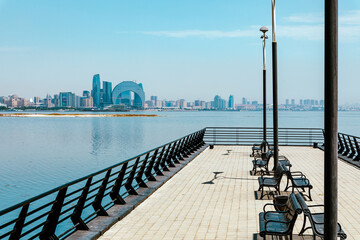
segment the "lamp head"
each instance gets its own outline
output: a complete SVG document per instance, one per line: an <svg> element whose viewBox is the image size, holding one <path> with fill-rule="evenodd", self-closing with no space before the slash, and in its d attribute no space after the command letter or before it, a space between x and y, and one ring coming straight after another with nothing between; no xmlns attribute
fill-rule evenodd
<svg viewBox="0 0 360 240"><path fill-rule="evenodd" d="M268 30L268 28L264 26L260 28L261 29L259 30L265 34Z"/></svg>

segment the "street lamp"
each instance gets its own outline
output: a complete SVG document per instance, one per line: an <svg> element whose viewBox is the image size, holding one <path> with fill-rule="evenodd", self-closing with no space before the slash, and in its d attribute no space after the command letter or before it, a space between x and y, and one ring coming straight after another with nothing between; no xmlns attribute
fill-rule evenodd
<svg viewBox="0 0 360 240"><path fill-rule="evenodd" d="M268 37L266 34L266 33L268 30L268 28L264 26L260 28L260 30L263 34L261 37L262 40L263 38L263 141L266 142L266 59L265 44L266 44L265 40L269 38ZM266 147L266 146L264 143L264 151Z"/></svg>
<svg viewBox="0 0 360 240"><path fill-rule="evenodd" d="M278 108L277 77L277 52L276 31L276 17L275 0L272 0L272 52L273 82L273 125L274 147L274 170L278 164Z"/></svg>

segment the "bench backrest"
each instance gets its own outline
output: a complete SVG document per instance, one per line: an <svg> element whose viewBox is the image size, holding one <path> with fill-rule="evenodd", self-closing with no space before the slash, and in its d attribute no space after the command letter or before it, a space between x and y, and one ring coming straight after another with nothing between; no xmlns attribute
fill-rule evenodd
<svg viewBox="0 0 360 240"><path fill-rule="evenodd" d="M284 166L282 164L278 164L274 172L274 178L279 180L280 181L282 177L285 172Z"/></svg>
<svg viewBox="0 0 360 240"><path fill-rule="evenodd" d="M302 194L301 193L297 193L296 196L297 199L301 207L304 212L305 213L311 212L310 211L306 202L305 201L305 200Z"/></svg>
<svg viewBox="0 0 360 240"><path fill-rule="evenodd" d="M269 161L272 156L273 156L273 152L269 150L270 151L267 151L265 155L265 159L262 159L268 161Z"/></svg>
<svg viewBox="0 0 360 240"><path fill-rule="evenodd" d="M288 230L291 231L292 231L293 228L298 215L302 213L302 209L294 193L291 193L287 202L286 203L288 210L287 214L286 212L286 217L290 223L288 226Z"/></svg>

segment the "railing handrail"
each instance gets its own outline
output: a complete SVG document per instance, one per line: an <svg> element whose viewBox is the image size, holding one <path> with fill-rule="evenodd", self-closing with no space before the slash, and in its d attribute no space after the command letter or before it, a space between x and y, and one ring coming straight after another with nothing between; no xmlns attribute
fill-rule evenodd
<svg viewBox="0 0 360 240"><path fill-rule="evenodd" d="M204 139L207 143L217 145L243 145L252 144L263 140L263 127L240 127L232 126L230 127L220 126L218 127L207 127ZM297 128L289 127L291 128L281 127L278 132L279 134L279 140L281 145L296 145L307 146L311 145L314 141L319 142L323 141L323 128ZM267 131L267 140L271 143L273 135L271 130L274 129L270 127L266 129Z"/></svg>

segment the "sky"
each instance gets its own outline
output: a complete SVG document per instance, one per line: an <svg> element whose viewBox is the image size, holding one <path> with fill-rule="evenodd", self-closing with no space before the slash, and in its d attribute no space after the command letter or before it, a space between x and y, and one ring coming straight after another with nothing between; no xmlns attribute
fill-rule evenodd
<svg viewBox="0 0 360 240"><path fill-rule="evenodd" d="M120 0L107 1L95 0L0 0L0 96L15 94L27 98L66 91L71 91L80 95L83 90L90 90L92 86L92 75L99 73L102 81L111 81L114 86L123 81L136 81L143 84L147 99L156 94L161 99L173 100L184 98L190 101L197 99L211 101L217 94L226 99L231 94L235 96L235 102L240 103L242 97L262 102L262 45L260 27L265 25L270 29L266 46L268 102L272 101L271 96L271 0L253 0L249 1L229 0L184 0L180 1L162 0L138 0L134 1ZM310 98L323 100L324 76L324 40L323 36L324 0L303 0L301 1L277 1L278 82L279 102L284 102L286 98L303 99ZM360 0L340 0L339 5L339 104L360 103L360 80L358 72L360 67Z"/></svg>

